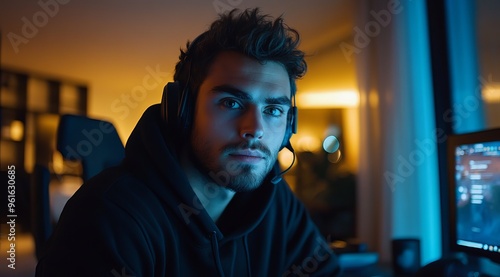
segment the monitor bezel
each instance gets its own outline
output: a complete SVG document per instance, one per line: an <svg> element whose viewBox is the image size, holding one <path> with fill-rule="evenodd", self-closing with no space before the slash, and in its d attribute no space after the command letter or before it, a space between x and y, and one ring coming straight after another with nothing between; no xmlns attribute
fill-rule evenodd
<svg viewBox="0 0 500 277"><path fill-rule="evenodd" d="M456 202L456 190L455 167L455 148L462 145L500 141L500 128L486 130L461 134L455 134L448 137L447 147L448 179L449 221L449 227L450 235L449 237L450 249L455 252L460 252L478 257L482 257L487 258L496 263L500 263L500 252L495 252L477 248L468 247L457 244L457 220L456 215L457 211Z"/></svg>

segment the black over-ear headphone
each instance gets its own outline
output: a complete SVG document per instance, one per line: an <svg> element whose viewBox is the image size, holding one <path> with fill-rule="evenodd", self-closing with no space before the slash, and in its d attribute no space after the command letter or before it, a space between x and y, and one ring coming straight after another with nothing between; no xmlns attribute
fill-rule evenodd
<svg viewBox="0 0 500 277"><path fill-rule="evenodd" d="M291 146L290 139L292 135L297 133L297 112L298 114L297 108L295 104L295 96L291 96L293 97L293 104L291 108L289 110L287 116L287 124L284 139L281 145L280 150L286 147L287 148L291 151L293 152L293 148Z"/></svg>
<svg viewBox="0 0 500 277"><path fill-rule="evenodd" d="M178 135L178 140L182 140L186 138L191 127L192 123L193 110L195 102L194 103L193 94L189 90L189 84L191 77L191 66L194 53L193 53L198 46L197 45L208 32L204 32L196 38L189 44L184 56L184 60L179 63L177 69L181 74L186 73L188 74L184 84L182 84L178 81L167 83L163 91L161 103L161 113L163 119L171 131Z"/></svg>
<svg viewBox="0 0 500 277"><path fill-rule="evenodd" d="M183 68L188 65L186 83L181 85L178 81L167 83L163 91L161 102L161 116L171 131L179 135L179 140L186 139L192 124L193 110L195 101L193 93L189 90L189 82L191 78L191 68L193 52L200 40L205 36L206 32L205 32L193 40L186 51L185 59L178 68L182 73L185 69ZM280 150L286 147L293 152L290 142L291 136L297 132L297 108L295 104L295 97L293 96L293 105L289 110L287 116L287 124L284 138L281 145Z"/></svg>

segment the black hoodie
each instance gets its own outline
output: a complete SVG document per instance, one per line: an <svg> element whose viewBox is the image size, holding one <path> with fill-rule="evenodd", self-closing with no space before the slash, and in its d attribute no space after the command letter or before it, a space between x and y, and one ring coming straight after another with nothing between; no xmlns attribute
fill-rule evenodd
<svg viewBox="0 0 500 277"><path fill-rule="evenodd" d="M249 276L337 276L339 269L336 258L310 219L304 207L293 194L284 180L275 185L269 181L273 171L259 188L251 192L236 193L216 224L203 207L190 185L166 139L165 124L160 115L159 105L153 105L144 114L133 131L126 145L126 157L121 165L104 171L84 184L66 204L48 247L37 266L36 276Z"/></svg>

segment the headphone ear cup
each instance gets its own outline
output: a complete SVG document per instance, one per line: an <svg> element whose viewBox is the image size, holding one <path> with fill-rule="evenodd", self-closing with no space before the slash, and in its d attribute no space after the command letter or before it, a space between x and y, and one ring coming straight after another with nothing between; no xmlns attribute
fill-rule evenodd
<svg viewBox="0 0 500 277"><path fill-rule="evenodd" d="M183 90L179 82L170 82L164 87L161 104L161 116L166 123L169 129L179 136L180 138L184 138L188 135L191 122L191 110L190 105L192 105L189 93L186 89Z"/></svg>
<svg viewBox="0 0 500 277"><path fill-rule="evenodd" d="M180 97L177 107L177 113L178 127L180 132L183 137L187 137L189 133L191 127L192 121L192 110L195 104L193 100L193 96L191 95L190 90L186 87L181 90L179 85Z"/></svg>
<svg viewBox="0 0 500 277"><path fill-rule="evenodd" d="M280 150L288 146L290 142L289 141L292 135L297 133L297 120L296 122L297 116L297 107L293 106L288 112L287 117L287 125L286 127L284 139L281 145Z"/></svg>
<svg viewBox="0 0 500 277"><path fill-rule="evenodd" d="M166 125L178 131L180 123L179 121L178 114L180 98L180 86L178 82L169 82L164 88L162 96L161 105L161 113L162 119L168 124Z"/></svg>

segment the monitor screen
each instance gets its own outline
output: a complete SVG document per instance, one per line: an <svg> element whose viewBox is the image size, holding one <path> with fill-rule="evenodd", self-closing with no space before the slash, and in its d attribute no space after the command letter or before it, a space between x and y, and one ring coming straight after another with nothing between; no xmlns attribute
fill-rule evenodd
<svg viewBox="0 0 500 277"><path fill-rule="evenodd" d="M450 193L450 216L451 246L452 250L459 251L478 256L489 258L496 262L500 262L500 129L450 136L448 143L448 150Z"/></svg>

